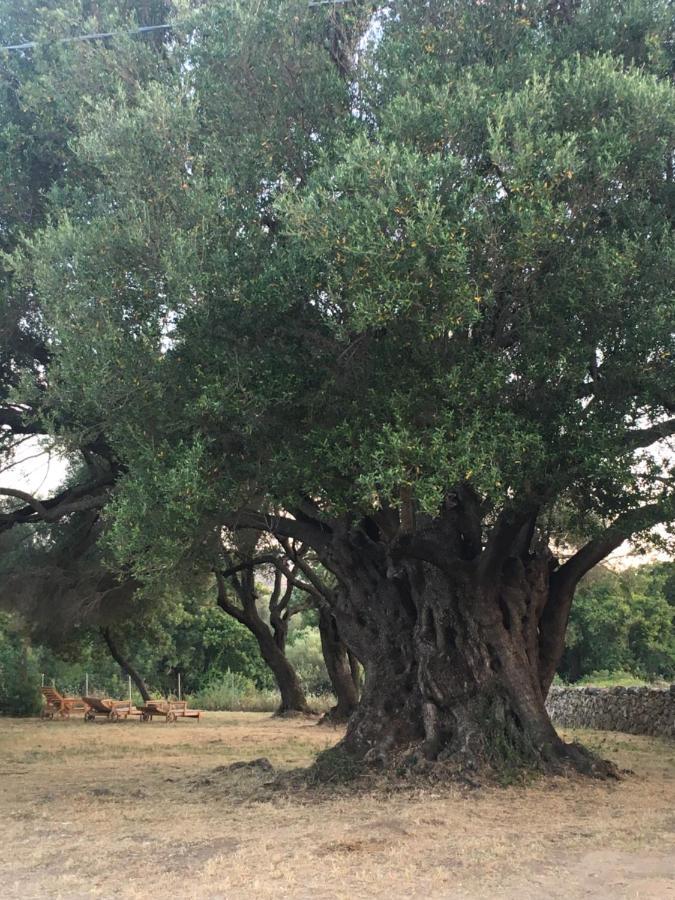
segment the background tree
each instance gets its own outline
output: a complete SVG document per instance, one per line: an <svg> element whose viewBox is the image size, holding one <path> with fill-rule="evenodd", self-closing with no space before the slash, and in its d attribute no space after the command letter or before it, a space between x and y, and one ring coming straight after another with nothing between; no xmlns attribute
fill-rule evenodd
<svg viewBox="0 0 675 900"><path fill-rule="evenodd" d="M221 554L223 566L215 569L219 607L251 632L258 644L261 655L273 673L281 698L278 714L306 713L310 711L300 679L286 654L286 645L291 617L307 607L303 599L298 603L296 565L292 562L275 564L277 557L273 555L254 558L260 535L254 533L245 541L240 540L232 551L223 544ZM256 567L262 565L272 566L274 574L268 601L269 622L265 620L258 607L259 596L255 578Z"/></svg>
<svg viewBox="0 0 675 900"><path fill-rule="evenodd" d="M54 341L48 401L66 414L62 434L80 434L94 422L125 467L107 511L106 541L118 568L148 583L196 557L213 566L223 526L238 539L248 530L303 541L338 582L333 609L341 633L366 666L365 690L342 747L358 758L388 762L404 751L473 765L510 756L546 764L569 757L584 768L586 757L559 741L544 709L545 696L560 660L574 592L579 580L627 538L673 518L672 472L666 455L648 450L674 434L673 155L675 124L670 4L647 0L625 7L593 0L580 3L404 2L374 12L370 3L325 9L268 0L260 4L211 3L184 26L191 36L185 62L164 79L94 104L74 145L79 160L98 175L86 189L62 195L63 215L14 258L17 280L34 286ZM588 541L564 564L555 559L555 513L563 505Z"/></svg>
<svg viewBox="0 0 675 900"><path fill-rule="evenodd" d="M41 707L41 698L39 692L39 678L37 666L30 657L28 647L19 629L7 614L0 613L0 714L19 716L37 714Z"/></svg>
<svg viewBox="0 0 675 900"><path fill-rule="evenodd" d="M675 611L663 592L669 567L665 565L650 565L620 572L600 567L583 579L578 589L571 613L565 648L559 671L564 679L572 681L600 672L610 673L622 670L640 677L672 679L675 675Z"/></svg>

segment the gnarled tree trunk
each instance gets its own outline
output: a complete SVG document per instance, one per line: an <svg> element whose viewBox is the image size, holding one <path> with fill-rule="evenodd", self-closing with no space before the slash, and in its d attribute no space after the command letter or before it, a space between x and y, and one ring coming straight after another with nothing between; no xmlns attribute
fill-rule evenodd
<svg viewBox="0 0 675 900"><path fill-rule="evenodd" d="M464 547L454 554L442 522L437 534L427 527L423 542L406 537L393 545L358 530L333 538L322 551L326 566L336 574L345 589L337 593L334 611L342 634L365 666L365 682L360 704L351 719L340 749L359 759L386 764L403 758L453 760L462 766L535 764L550 765L570 759L581 768L591 767L590 757L565 744L556 733L545 708L545 698L562 650L572 588L564 579L555 579L553 558L546 550L529 551L530 539L518 553L496 554L479 553L472 559Z"/></svg>

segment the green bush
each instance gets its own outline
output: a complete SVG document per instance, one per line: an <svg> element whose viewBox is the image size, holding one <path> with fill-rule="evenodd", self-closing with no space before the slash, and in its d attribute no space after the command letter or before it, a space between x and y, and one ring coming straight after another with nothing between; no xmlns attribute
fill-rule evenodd
<svg viewBox="0 0 675 900"><path fill-rule="evenodd" d="M280 701L278 692L271 690L259 690L252 680L241 674L227 670L224 674L212 680L190 696L190 705L203 710L224 711L266 711L273 712L278 708Z"/></svg>
<svg viewBox="0 0 675 900"><path fill-rule="evenodd" d="M39 678L37 668L24 639L13 627L9 616L0 616L0 713L15 716L24 716L35 715L40 712L42 703L39 688Z"/></svg>

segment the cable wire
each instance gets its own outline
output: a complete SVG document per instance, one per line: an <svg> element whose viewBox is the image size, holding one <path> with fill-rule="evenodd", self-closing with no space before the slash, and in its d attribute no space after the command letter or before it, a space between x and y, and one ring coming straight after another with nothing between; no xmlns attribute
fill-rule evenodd
<svg viewBox="0 0 675 900"><path fill-rule="evenodd" d="M24 50L34 48L42 44L53 43L67 43L81 41L88 41L108 38L123 35L129 35L145 33L174 28L173 24L158 24L160 25L145 26L133 29L115 31L72 36L59 38L49 41L33 41L17 44L0 46L0 51Z"/></svg>

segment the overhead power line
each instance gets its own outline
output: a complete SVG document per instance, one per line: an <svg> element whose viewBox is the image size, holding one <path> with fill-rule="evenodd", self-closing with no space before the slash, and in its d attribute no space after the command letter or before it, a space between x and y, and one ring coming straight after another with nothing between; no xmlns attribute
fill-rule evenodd
<svg viewBox="0 0 675 900"><path fill-rule="evenodd" d="M32 49L44 44L57 43L61 44L82 41L90 41L104 39L124 35L141 34L174 28L174 24L166 23L137 28L70 36L44 41L32 41L0 46L0 51L16 51ZM342 5L353 1L351 0L309 0L308 7L317 7L327 5Z"/></svg>
<svg viewBox="0 0 675 900"><path fill-rule="evenodd" d="M174 28L173 24L158 24L130 29L107 32L95 33L58 38L48 41L33 41L17 44L0 46L0 51L24 50L34 48L42 44L55 43L68 43L80 41L89 41L103 39L123 35L128 35L139 34Z"/></svg>

